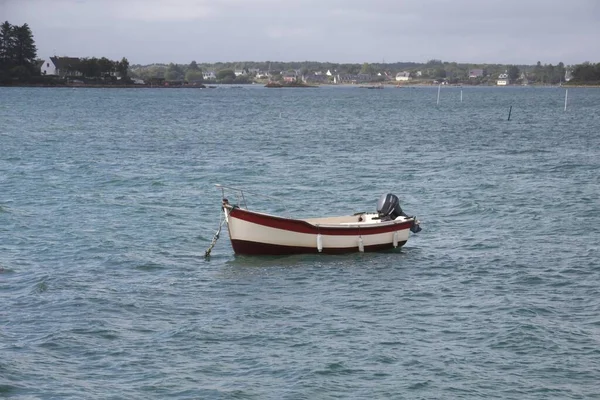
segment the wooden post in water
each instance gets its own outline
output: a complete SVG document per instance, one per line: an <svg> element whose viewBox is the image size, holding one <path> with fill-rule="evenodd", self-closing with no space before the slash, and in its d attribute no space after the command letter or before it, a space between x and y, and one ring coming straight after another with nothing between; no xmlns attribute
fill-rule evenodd
<svg viewBox="0 0 600 400"><path fill-rule="evenodd" d="M565 96L564 111L568 110L567 109L568 93L568 89L567 88L565 92Z"/></svg>
<svg viewBox="0 0 600 400"><path fill-rule="evenodd" d="M512 109L512 106L510 106L508 118L508 121L510 121Z"/></svg>
<svg viewBox="0 0 600 400"><path fill-rule="evenodd" d="M441 84L439 84L438 88L437 101L437 105L439 105L440 97Z"/></svg>

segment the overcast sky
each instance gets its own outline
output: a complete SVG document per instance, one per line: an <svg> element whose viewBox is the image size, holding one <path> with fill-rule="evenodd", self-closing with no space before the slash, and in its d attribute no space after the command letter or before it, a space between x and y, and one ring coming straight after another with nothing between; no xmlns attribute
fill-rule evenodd
<svg viewBox="0 0 600 400"><path fill-rule="evenodd" d="M0 20L20 25L26 22L32 28L40 59L55 55L117 59L125 56L132 64L234 61L309 61L347 63L412 61L423 62L432 59L470 63L534 64L538 62L574 64L586 61L600 62L600 0L409 0L71 0L0 0Z"/></svg>

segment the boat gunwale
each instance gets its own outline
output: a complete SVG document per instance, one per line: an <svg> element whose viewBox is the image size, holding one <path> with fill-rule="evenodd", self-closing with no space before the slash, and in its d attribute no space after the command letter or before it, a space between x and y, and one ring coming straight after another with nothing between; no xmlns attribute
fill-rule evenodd
<svg viewBox="0 0 600 400"><path fill-rule="evenodd" d="M416 217L407 218L401 221L395 220L367 223L355 222L357 223L331 224L314 224L302 219L298 219L278 216L261 212L248 210L243 208L228 206L229 218L235 218L249 222L272 227L273 228L312 234L322 233L335 235L336 234L355 234L359 232L364 235L382 233L379 231L390 232L401 230L410 229ZM243 218L238 215L234 215L237 213L257 216L258 219L263 218L273 220L288 225L298 225L298 229L291 229L288 227L273 226L262 223L253 218ZM325 229L325 233L320 231Z"/></svg>

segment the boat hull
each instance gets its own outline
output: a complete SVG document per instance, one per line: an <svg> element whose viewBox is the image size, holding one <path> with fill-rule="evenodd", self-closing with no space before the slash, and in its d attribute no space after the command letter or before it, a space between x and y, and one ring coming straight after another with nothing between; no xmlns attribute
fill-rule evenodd
<svg viewBox="0 0 600 400"><path fill-rule="evenodd" d="M408 238L413 219L371 223L359 223L357 218L357 223L333 224L310 223L304 220L284 218L238 208L226 209L229 234L235 254L260 255L277 255L318 253L335 254L389 250L403 246Z"/></svg>
<svg viewBox="0 0 600 400"><path fill-rule="evenodd" d="M306 247L255 242L243 240L231 240L232 246L236 254L249 255L282 255L305 254L315 254L319 253L330 254L338 254L355 253L359 251L357 246L351 247L342 247L338 248L332 247L324 247L320 253L316 247ZM392 250L395 248L392 243L381 244L366 246L364 248L364 252L375 252L388 250ZM407 241L398 242L397 248L402 247Z"/></svg>

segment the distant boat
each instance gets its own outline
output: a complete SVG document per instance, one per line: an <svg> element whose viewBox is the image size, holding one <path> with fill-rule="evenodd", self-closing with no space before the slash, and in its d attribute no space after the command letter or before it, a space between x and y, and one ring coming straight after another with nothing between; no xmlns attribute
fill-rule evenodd
<svg viewBox="0 0 600 400"><path fill-rule="evenodd" d="M275 82L268 82L265 86L265 87L270 88L315 88L319 87L316 85L312 85L301 82L297 82L296 81L292 82L287 82L283 83Z"/></svg>
<svg viewBox="0 0 600 400"><path fill-rule="evenodd" d="M360 86L360 88L373 89L384 89L384 87L381 83L380 85L366 86Z"/></svg>

